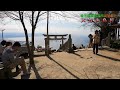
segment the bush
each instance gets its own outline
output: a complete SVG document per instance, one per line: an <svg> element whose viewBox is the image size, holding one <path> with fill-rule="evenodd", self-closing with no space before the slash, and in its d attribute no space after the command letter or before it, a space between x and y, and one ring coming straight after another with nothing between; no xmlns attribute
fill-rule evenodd
<svg viewBox="0 0 120 90"><path fill-rule="evenodd" d="M120 49L120 40L116 40L116 41L111 40L110 44L112 44L110 46L111 48Z"/></svg>

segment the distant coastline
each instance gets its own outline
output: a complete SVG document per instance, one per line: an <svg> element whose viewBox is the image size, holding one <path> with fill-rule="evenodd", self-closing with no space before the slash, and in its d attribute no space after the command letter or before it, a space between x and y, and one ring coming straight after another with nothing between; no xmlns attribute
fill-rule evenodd
<svg viewBox="0 0 120 90"><path fill-rule="evenodd" d="M89 40L88 36L80 35L73 35L75 34L71 35L72 39L72 43L76 45L78 48L82 43L85 47L86 45L87 47ZM15 40L20 41L25 41L25 37L24 33L5 33L4 35L4 39L7 40L12 40L17 41ZM45 43L43 34L39 33L35 33L35 47L37 47L37 45L46 46L44 45ZM50 46L55 48L56 49L60 48L59 47L59 43L60 45L61 41L55 41L57 40L53 41L50 41ZM31 39L31 33L28 34L30 41ZM0 36L1 38L1 34Z"/></svg>

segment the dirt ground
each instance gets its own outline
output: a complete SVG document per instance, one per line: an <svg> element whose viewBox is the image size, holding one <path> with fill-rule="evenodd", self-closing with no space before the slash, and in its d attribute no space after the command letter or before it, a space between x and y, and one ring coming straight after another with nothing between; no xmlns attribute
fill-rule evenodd
<svg viewBox="0 0 120 90"><path fill-rule="evenodd" d="M30 68L29 65L29 61L27 58L26 61L25 59L28 70L31 72L31 75L27 77L21 77L21 73L16 77L13 78L18 79L120 79L120 54L119 52L115 52L106 50L99 50L98 56L92 53L92 49L86 49L80 50L79 48L79 50L74 53L75 54L64 52L60 52L52 53L49 57L42 55L41 56L37 55L36 56L34 59L35 63L35 68L34 66Z"/></svg>

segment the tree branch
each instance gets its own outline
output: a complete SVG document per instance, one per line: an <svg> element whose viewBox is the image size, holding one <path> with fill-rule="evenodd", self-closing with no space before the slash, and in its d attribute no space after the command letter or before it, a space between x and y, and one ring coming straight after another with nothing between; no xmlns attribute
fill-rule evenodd
<svg viewBox="0 0 120 90"><path fill-rule="evenodd" d="M23 26L24 30L28 31L27 30L25 26L23 18L23 12L19 11L19 14L20 20Z"/></svg>
<svg viewBox="0 0 120 90"><path fill-rule="evenodd" d="M101 26L95 22L93 21L92 21L95 25L101 28L103 27Z"/></svg>
<svg viewBox="0 0 120 90"><path fill-rule="evenodd" d="M34 28L34 11L32 11L32 28Z"/></svg>
<svg viewBox="0 0 120 90"><path fill-rule="evenodd" d="M45 14L46 13L48 12L44 12L39 15L40 16L41 16ZM40 10L39 12L41 12Z"/></svg>
<svg viewBox="0 0 120 90"><path fill-rule="evenodd" d="M14 20L20 20L18 15L15 14L15 12L7 11L3 12L7 15L6 16ZM17 12L16 11L16 13L17 13Z"/></svg>
<svg viewBox="0 0 120 90"><path fill-rule="evenodd" d="M40 16L40 12L42 11L38 11L38 12L35 23L34 27L36 27L38 20Z"/></svg>

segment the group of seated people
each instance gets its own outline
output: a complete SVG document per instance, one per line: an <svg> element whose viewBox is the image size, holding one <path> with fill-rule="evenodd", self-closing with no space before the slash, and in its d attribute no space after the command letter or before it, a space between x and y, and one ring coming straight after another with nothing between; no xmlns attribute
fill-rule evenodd
<svg viewBox="0 0 120 90"><path fill-rule="evenodd" d="M1 52L1 60L4 66L4 67L9 68L11 69L16 68L16 72L21 72L22 69L23 73L22 75L24 76L25 75L31 74L27 71L25 61L24 62L24 57L20 56L17 55L17 53L19 50L21 46L22 45L18 42L14 42L12 45L12 42L3 40L1 43L1 45L3 49ZM20 70L19 66L20 64L21 68Z"/></svg>
<svg viewBox="0 0 120 90"><path fill-rule="evenodd" d="M73 51L74 50L78 49L73 43L72 46ZM81 46L80 45L79 49L84 49L85 47L82 43Z"/></svg>

